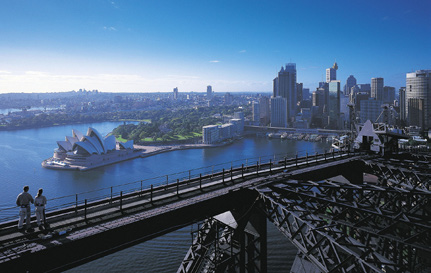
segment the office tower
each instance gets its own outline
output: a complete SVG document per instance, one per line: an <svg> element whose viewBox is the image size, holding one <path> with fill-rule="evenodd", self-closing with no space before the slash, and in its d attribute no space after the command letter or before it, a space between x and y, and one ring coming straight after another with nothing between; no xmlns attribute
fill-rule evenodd
<svg viewBox="0 0 431 273"><path fill-rule="evenodd" d="M350 95L351 89L351 88L357 84L356 78L352 75L351 75L347 78L346 83L344 86L344 95Z"/></svg>
<svg viewBox="0 0 431 273"><path fill-rule="evenodd" d="M313 92L312 97L312 106L318 106L323 108L325 104L325 89L323 88L317 88L316 91Z"/></svg>
<svg viewBox="0 0 431 273"><path fill-rule="evenodd" d="M259 125L260 123L260 107L259 102L253 101L252 104L252 111L253 125Z"/></svg>
<svg viewBox="0 0 431 273"><path fill-rule="evenodd" d="M268 97L260 97L259 99L260 117L260 125L266 126L269 124L270 118L270 101Z"/></svg>
<svg viewBox="0 0 431 273"><path fill-rule="evenodd" d="M383 104L387 104L392 105L394 104L395 96L395 87L385 86L384 85L383 92Z"/></svg>
<svg viewBox="0 0 431 273"><path fill-rule="evenodd" d="M335 81L336 79L336 72L338 68L338 66L336 62L334 62L333 67L326 69L326 82L329 83L331 81Z"/></svg>
<svg viewBox="0 0 431 273"><path fill-rule="evenodd" d="M296 89L296 63L289 63L284 67L282 67L277 76L274 80L274 85L273 94L275 98L277 95L285 99L286 103L286 122L292 120L296 113L297 94ZM271 116L273 111L271 108Z"/></svg>
<svg viewBox="0 0 431 273"><path fill-rule="evenodd" d="M271 127L287 127L287 119L286 121L287 115L287 106L286 99L282 97L278 96L279 97L271 97Z"/></svg>
<svg viewBox="0 0 431 273"><path fill-rule="evenodd" d="M297 83L296 86L296 103L301 102L303 99L303 83Z"/></svg>
<svg viewBox="0 0 431 273"><path fill-rule="evenodd" d="M360 106L361 101L365 100L369 100L370 96L371 95L367 92L359 92L354 96L354 100L352 101L355 105L355 110L358 112L362 111L361 110Z"/></svg>
<svg viewBox="0 0 431 273"><path fill-rule="evenodd" d="M382 102L383 100L383 95L384 79L382 78L372 78L371 81L371 97L376 99L378 101Z"/></svg>
<svg viewBox="0 0 431 273"><path fill-rule="evenodd" d="M400 120L405 121L406 119L406 87L400 87L399 92L399 102L400 116Z"/></svg>
<svg viewBox="0 0 431 273"><path fill-rule="evenodd" d="M420 126L424 130L428 130L431 126L431 70L419 70L412 73L407 73L406 78L406 93L405 91L406 99L406 115L409 125Z"/></svg>
<svg viewBox="0 0 431 273"><path fill-rule="evenodd" d="M302 94L302 99L305 100L309 100L310 98L310 89L308 88L303 88L302 91L303 91Z"/></svg>
<svg viewBox="0 0 431 273"><path fill-rule="evenodd" d="M339 129L340 127L340 81L332 81L330 82L329 83L329 93L327 109L328 117L328 124L329 128L334 129Z"/></svg>
<svg viewBox="0 0 431 273"><path fill-rule="evenodd" d="M382 111L381 104L381 102L374 99L375 98L370 98L367 100L361 100L360 103L360 110L361 108L360 115L359 115L361 123L365 123L368 119L369 120L373 123L377 121L377 119Z"/></svg>
<svg viewBox="0 0 431 273"><path fill-rule="evenodd" d="M176 100L178 99L178 88L177 87L173 89L173 99Z"/></svg>
<svg viewBox="0 0 431 273"><path fill-rule="evenodd" d="M212 97L212 86L208 85L210 86L207 86L207 97L210 98Z"/></svg>
<svg viewBox="0 0 431 273"><path fill-rule="evenodd" d="M237 120L237 124L235 124L237 129L237 132L240 134L242 134L244 130L244 113L242 112L234 112L234 119L232 120Z"/></svg>

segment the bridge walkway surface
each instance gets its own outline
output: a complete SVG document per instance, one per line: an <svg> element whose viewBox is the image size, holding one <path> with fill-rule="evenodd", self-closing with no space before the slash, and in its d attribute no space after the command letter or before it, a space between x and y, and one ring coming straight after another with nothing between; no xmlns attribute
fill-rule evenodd
<svg viewBox="0 0 431 273"><path fill-rule="evenodd" d="M287 159L250 166L244 166L233 168L220 172L192 178L165 185L99 200L47 213L47 220L50 225L49 230L24 233L17 231L17 221L10 221L0 224L0 268L2 272L50 272L61 271L95 259L105 255L172 231L245 204L251 204L258 196L258 192L249 189L278 177L291 176L325 170L331 170L335 165L342 169L351 162L370 157L363 154L345 153L327 153L298 158ZM328 177L334 174L328 171Z"/></svg>

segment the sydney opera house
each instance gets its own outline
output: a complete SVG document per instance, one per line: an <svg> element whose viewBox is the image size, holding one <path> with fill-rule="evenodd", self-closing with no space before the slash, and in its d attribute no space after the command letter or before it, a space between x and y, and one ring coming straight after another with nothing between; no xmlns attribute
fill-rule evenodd
<svg viewBox="0 0 431 273"><path fill-rule="evenodd" d="M76 130L72 130L72 136L66 136L65 141L57 141L58 148L55 149L53 157L42 162L43 167L59 169L75 169L84 170L102 166L133 158L138 157L140 153L135 153L133 146L133 141L129 141L124 143L120 142L117 143L114 135L111 135L105 138L101 136L99 132L93 128L89 127L86 136Z"/></svg>

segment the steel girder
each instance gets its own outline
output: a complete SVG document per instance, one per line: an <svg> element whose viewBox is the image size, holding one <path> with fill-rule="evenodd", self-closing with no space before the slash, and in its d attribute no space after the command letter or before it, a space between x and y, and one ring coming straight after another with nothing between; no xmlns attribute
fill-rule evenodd
<svg viewBox="0 0 431 273"><path fill-rule="evenodd" d="M186 255L177 273L204 272L266 272L266 226L254 228L256 223L253 219L247 220L250 215L246 218L241 220L235 228L214 218L209 218L199 225L197 230L192 234L194 238L193 243ZM258 220L263 220L266 224L266 217L262 214ZM255 223L250 224L250 221Z"/></svg>
<svg viewBox="0 0 431 273"><path fill-rule="evenodd" d="M349 183L332 181L320 182L286 180L273 182L257 188L266 205L269 217L288 238L317 266L324 272L335 271L349 271L358 272L381 271L392 272L417 270L419 265L428 264L427 255L431 255L431 219L429 210L430 204L430 195L418 189L407 190L402 191L391 187L366 184L354 185ZM344 261L344 265L339 264Z"/></svg>

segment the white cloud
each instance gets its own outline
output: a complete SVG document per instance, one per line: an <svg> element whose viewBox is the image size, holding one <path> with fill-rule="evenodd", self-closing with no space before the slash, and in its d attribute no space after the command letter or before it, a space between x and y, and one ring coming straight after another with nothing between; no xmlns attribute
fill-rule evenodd
<svg viewBox="0 0 431 273"><path fill-rule="evenodd" d="M0 74L11 74L11 72L10 71L0 70Z"/></svg>
<svg viewBox="0 0 431 273"><path fill-rule="evenodd" d="M217 60L214 60L210 61L210 63L219 63L221 61Z"/></svg>
<svg viewBox="0 0 431 273"><path fill-rule="evenodd" d="M116 28L111 26L112 27L108 27L104 26L103 28L104 30L113 31L117 31L117 29Z"/></svg>

